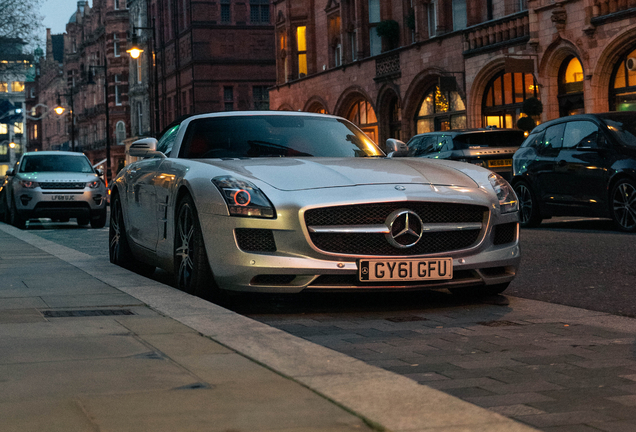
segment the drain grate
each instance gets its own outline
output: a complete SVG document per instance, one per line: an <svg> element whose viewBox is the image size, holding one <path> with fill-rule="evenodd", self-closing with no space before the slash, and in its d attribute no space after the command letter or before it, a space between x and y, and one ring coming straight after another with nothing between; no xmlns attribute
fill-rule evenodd
<svg viewBox="0 0 636 432"><path fill-rule="evenodd" d="M130 315L135 315L135 313L129 310L125 309L104 309L100 310L52 310L42 311L42 314L46 317L54 318L69 317L84 317L107 316Z"/></svg>
<svg viewBox="0 0 636 432"><path fill-rule="evenodd" d="M495 327L514 326L520 326L521 324L509 321L503 320L494 320L496 321L492 321L478 322L477 324L490 327Z"/></svg>
<svg viewBox="0 0 636 432"><path fill-rule="evenodd" d="M423 321L427 321L429 319L421 317L411 315L409 316L402 316L386 318L386 320L392 322L396 323L409 322Z"/></svg>

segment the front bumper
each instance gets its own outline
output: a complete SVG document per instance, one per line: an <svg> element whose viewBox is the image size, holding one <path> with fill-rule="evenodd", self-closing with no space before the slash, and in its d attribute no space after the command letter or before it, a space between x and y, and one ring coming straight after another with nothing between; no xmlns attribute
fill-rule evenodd
<svg viewBox="0 0 636 432"><path fill-rule="evenodd" d="M106 210L106 191L102 188L92 189L88 188L81 190L42 190L39 188L30 189L26 188L19 188L14 191L14 199L17 211L20 216L26 220L34 218L91 218L97 214Z"/></svg>
<svg viewBox="0 0 636 432"><path fill-rule="evenodd" d="M326 253L313 246L303 221L303 213L307 207L302 204L277 207L277 220L234 217L203 213L199 214L210 265L217 284L225 290L278 293L296 293L306 290L404 290L480 286L507 283L514 279L520 260L517 217L516 213L502 215L492 210L478 241L471 248L418 256L408 256L372 257L395 260L421 258L449 257L453 259L453 280L373 283L358 281L358 259L368 257ZM276 250L269 252L247 252L239 248L235 231L242 228L270 230L276 245ZM502 241L498 238L493 226L506 225L513 228L515 234ZM355 198L343 196L339 203L330 203L325 206L355 203ZM450 191L436 188L437 194L446 195ZM482 202L483 206L491 208L492 203ZM474 199L467 196L465 200L475 204ZM435 196L438 202L447 202L442 198ZM422 195L431 195L425 190ZM404 205L408 208L408 200Z"/></svg>

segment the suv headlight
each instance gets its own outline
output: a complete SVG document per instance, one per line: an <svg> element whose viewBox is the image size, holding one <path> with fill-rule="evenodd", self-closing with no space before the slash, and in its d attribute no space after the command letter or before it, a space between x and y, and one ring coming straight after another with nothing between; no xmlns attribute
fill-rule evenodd
<svg viewBox="0 0 636 432"><path fill-rule="evenodd" d="M38 187L38 183L34 181L24 180L20 180L19 183L22 187L29 188L34 188Z"/></svg>
<svg viewBox="0 0 636 432"><path fill-rule="evenodd" d="M85 185L88 187L92 189L95 189L99 187L100 183L100 181L94 180L96 181L89 182Z"/></svg>
<svg viewBox="0 0 636 432"><path fill-rule="evenodd" d="M506 180L496 173L491 173L488 178L489 181L498 198L499 202L500 212L505 213L513 212L518 210L518 199L513 189Z"/></svg>
<svg viewBox="0 0 636 432"><path fill-rule="evenodd" d="M231 216L250 217L271 218L275 218L275 212L272 204L260 189L250 182L243 180L239 180L230 176L213 177L212 181L221 193L225 200Z"/></svg>

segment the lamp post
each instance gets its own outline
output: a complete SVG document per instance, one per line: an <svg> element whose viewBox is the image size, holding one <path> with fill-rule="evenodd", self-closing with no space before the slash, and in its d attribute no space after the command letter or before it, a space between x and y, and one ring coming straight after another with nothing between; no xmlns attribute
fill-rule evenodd
<svg viewBox="0 0 636 432"><path fill-rule="evenodd" d="M104 85L105 103L106 125L106 185L109 185L112 177L110 152L111 148L110 127L109 114L108 91L107 68L107 60L105 55L104 58L104 65L89 65L89 68L87 84L97 84L93 79L93 69L99 68L104 70Z"/></svg>
<svg viewBox="0 0 636 432"><path fill-rule="evenodd" d="M156 57L154 37L155 25L155 19L153 18L151 27L139 27L133 26L133 32L131 38L131 46L127 51L133 59L138 59L144 50L139 47L138 43L136 30L151 30L152 34L150 37L152 57L152 66L154 74L153 84L154 90L154 119L155 121L153 134L156 136L160 131L159 102L158 79L158 69L156 63ZM150 81L150 69L148 73Z"/></svg>
<svg viewBox="0 0 636 432"><path fill-rule="evenodd" d="M61 94L57 93L57 105L54 109L56 114L61 115L64 113L65 109L61 104L60 96L64 96L68 99L70 104L71 126L71 151L75 152L75 145L74 122L74 109L73 92L71 89L70 93L59 95Z"/></svg>

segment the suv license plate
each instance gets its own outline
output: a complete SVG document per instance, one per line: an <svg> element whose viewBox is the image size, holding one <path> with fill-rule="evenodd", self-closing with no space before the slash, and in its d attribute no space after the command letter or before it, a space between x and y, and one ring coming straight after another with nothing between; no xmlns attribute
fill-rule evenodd
<svg viewBox="0 0 636 432"><path fill-rule="evenodd" d="M452 279L453 275L453 262L452 258L435 258L433 259L416 259L394 260L360 260L358 265L359 273L359 280L362 282L368 282L381 281L385 282L396 281L411 281Z"/></svg>
<svg viewBox="0 0 636 432"><path fill-rule="evenodd" d="M53 195L52 197L52 201L74 201L75 197L74 195Z"/></svg>
<svg viewBox="0 0 636 432"><path fill-rule="evenodd" d="M512 159L502 159L498 160L489 160L488 162L488 166L491 167L505 167L512 166Z"/></svg>

